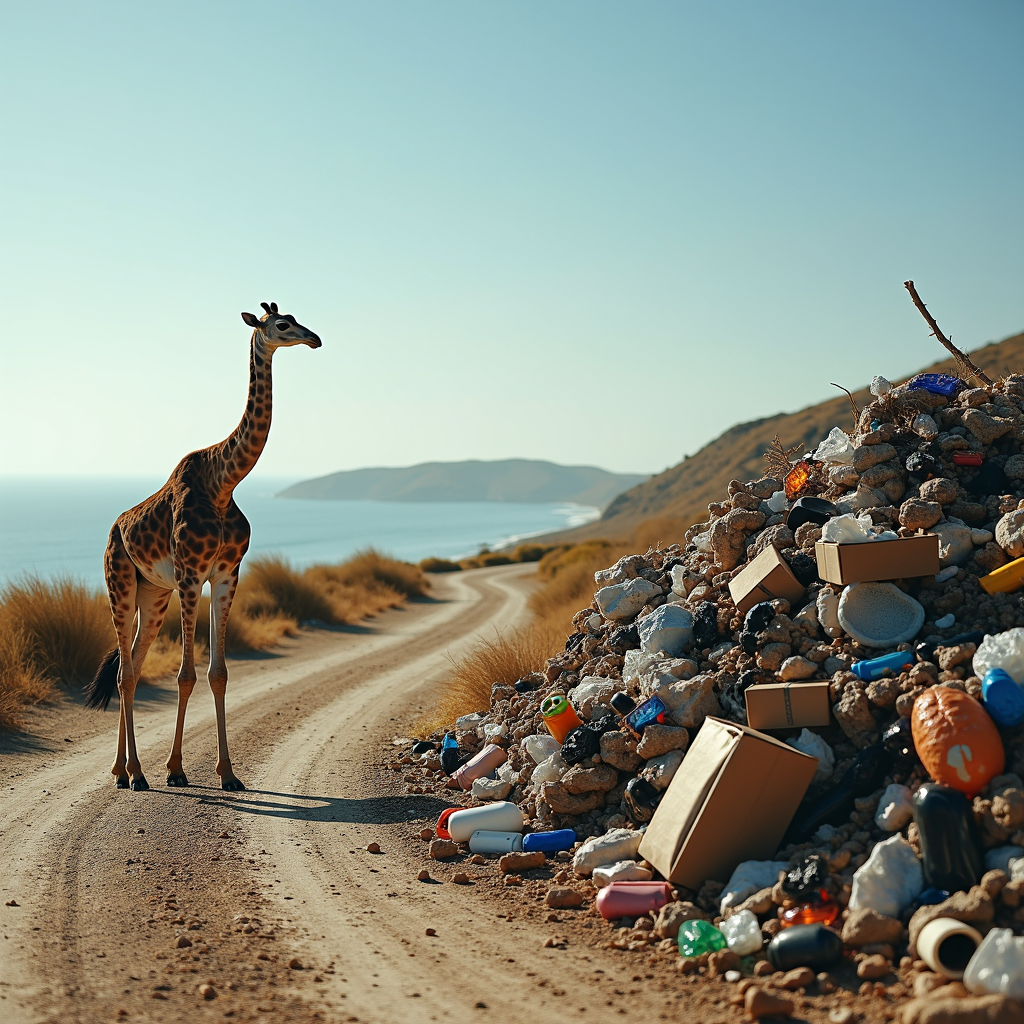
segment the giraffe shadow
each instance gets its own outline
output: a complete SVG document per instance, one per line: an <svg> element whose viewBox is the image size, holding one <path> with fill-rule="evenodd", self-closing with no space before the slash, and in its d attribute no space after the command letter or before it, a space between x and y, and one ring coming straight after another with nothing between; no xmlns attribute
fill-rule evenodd
<svg viewBox="0 0 1024 1024"><path fill-rule="evenodd" d="M241 815L250 815L314 822L332 822L360 824L394 824L422 820L436 820L440 813L452 804L434 797L413 795L407 797L387 796L360 798L343 798L259 790L249 790L228 794L216 788L192 785L187 788L152 789L150 793L181 799L191 799L232 810Z"/></svg>

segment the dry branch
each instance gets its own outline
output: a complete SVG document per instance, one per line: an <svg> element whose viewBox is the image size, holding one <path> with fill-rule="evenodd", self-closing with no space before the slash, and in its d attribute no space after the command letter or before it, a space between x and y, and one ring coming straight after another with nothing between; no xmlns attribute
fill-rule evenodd
<svg viewBox="0 0 1024 1024"><path fill-rule="evenodd" d="M956 362L958 373L965 381L974 376L986 386L991 386L993 382L969 357L952 343L942 332L917 292L913 281L907 281L903 283L910 294L914 303L930 327L932 335L950 352Z"/></svg>

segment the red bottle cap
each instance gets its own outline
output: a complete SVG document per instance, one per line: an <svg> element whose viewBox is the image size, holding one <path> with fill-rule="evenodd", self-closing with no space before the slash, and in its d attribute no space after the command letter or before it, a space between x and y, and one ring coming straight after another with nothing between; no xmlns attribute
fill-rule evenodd
<svg viewBox="0 0 1024 1024"><path fill-rule="evenodd" d="M451 837L446 824L451 815L457 811L463 809L459 807L450 807L441 812L435 827L435 831L439 838L446 839L450 839Z"/></svg>
<svg viewBox="0 0 1024 1024"><path fill-rule="evenodd" d="M953 453L953 460L954 464L964 466L980 466L983 461L983 456L981 453L965 451L958 451Z"/></svg>

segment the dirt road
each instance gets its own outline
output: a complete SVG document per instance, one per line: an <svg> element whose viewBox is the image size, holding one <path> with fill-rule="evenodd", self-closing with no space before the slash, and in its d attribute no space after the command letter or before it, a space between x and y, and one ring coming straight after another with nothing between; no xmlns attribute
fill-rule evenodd
<svg viewBox="0 0 1024 1024"><path fill-rule="evenodd" d="M447 651L456 654L477 635L523 617L531 567L510 566L438 577L433 600L388 613L363 631L309 631L280 656L232 662L228 722L235 768L249 790L222 794L213 771L217 745L212 703L197 687L186 723L186 790L161 785L174 719L172 687L151 688L137 707L140 753L153 789L144 793L116 790L109 774L118 719L74 708L36 718L38 736L5 739L0 746L0 929L0 1019L6 1022L220 1019L239 1020L455 1021L556 1013L593 1020L616 1019L642 1001L649 1018L675 1016L680 995L638 986L637 961L583 946L542 948L554 925L509 911L509 902L487 896L484 885L452 885L442 870L433 884L416 881L426 848L416 835L445 805L433 797L407 796L400 776L384 770L379 750L409 723L445 670ZM538 894L523 892L518 897L536 905ZM736 1019L731 1006L716 1019Z"/></svg>

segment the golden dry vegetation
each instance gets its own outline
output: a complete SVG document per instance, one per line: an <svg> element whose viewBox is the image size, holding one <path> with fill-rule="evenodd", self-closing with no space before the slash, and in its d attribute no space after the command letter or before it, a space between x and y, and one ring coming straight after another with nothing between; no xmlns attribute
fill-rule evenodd
<svg viewBox="0 0 1024 1024"><path fill-rule="evenodd" d="M0 730L18 727L24 707L54 697L60 687L75 688L90 680L103 656L115 644L107 598L100 592L65 576L49 580L27 576L0 589ZM300 623L349 624L425 594L429 584L420 568L367 549L340 565L318 565L299 571L277 556L257 558L245 564L228 625L226 647L233 653L266 649L295 631ZM143 682L176 672L180 659L180 616L176 595L143 668ZM208 598L202 599L196 633L198 646L205 648L209 640Z"/></svg>

